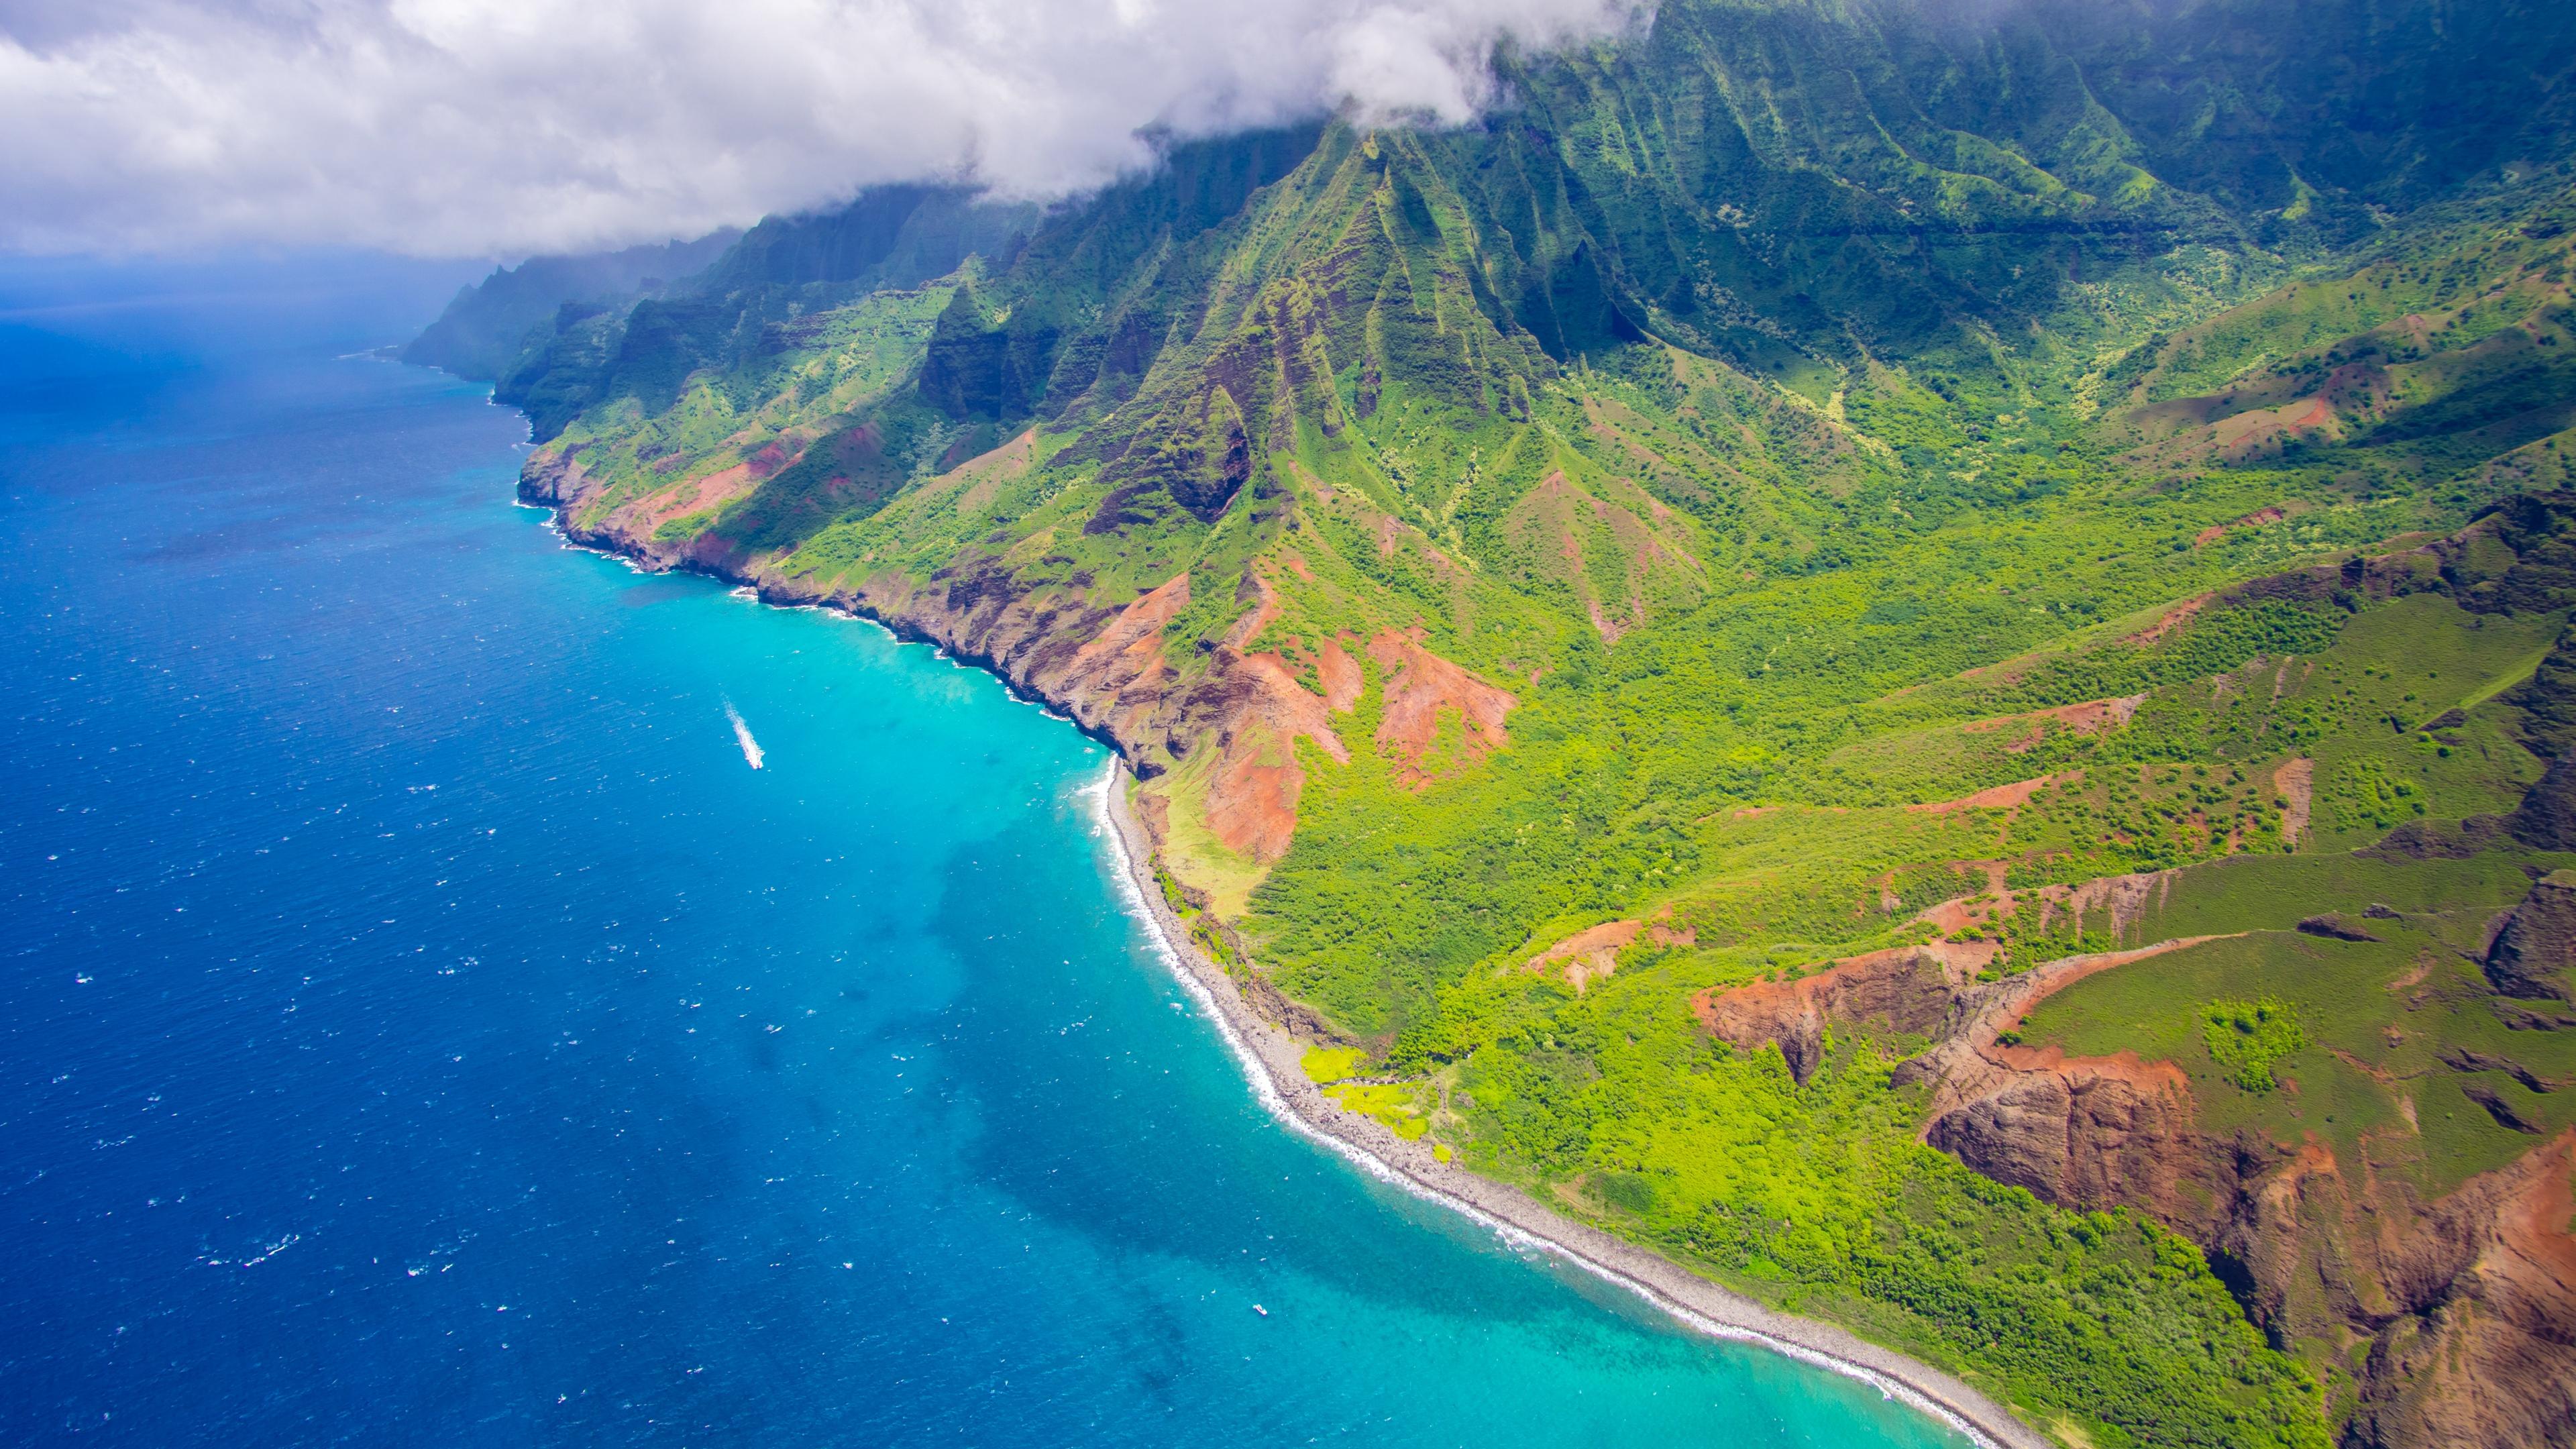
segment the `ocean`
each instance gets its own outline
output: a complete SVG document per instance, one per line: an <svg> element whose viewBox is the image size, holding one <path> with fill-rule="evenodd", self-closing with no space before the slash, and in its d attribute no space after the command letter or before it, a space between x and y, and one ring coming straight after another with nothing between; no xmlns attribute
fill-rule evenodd
<svg viewBox="0 0 2576 1449"><path fill-rule="evenodd" d="M1618 1290L1381 1183L1274 1122L1125 904L1091 802L1106 752L985 676L853 619L763 607L707 579L644 575L562 544L510 491L526 428L473 385L349 352L397 337L430 283L349 266L301 278L293 307L197 272L84 302L88 274L48 275L43 305L0 306L0 718L0 1442L192 1445L1959 1445L1960 1436L1865 1385L1757 1348L1696 1338Z"/></svg>

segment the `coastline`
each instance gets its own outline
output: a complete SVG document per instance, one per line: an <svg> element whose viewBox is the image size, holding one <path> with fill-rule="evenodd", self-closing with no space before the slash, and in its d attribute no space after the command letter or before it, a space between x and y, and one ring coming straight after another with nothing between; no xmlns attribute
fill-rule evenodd
<svg viewBox="0 0 2576 1449"><path fill-rule="evenodd" d="M1088 787L1102 833L1117 853L1122 904L1143 920L1170 970L1212 1020L1263 1107L1290 1129L1335 1152L1369 1175L1491 1228L1508 1240L1555 1256L1643 1300L1693 1333L1754 1345L1862 1382L1949 1426L1983 1449L2055 1449L2054 1443L1989 1396L1960 1379L1823 1321L1782 1313L1700 1277L1667 1258L1555 1211L1519 1189L1434 1158L1427 1145L1405 1140L1375 1120L1341 1109L1305 1074L1299 1044L1246 1002L1237 982L1193 946L1153 879L1151 841L1128 805L1127 786L1133 779L1119 740L1010 672L1003 662L964 648L909 620L889 617L858 596L782 586L783 581L710 561L657 559L614 534L575 529L567 499L531 493L523 479L518 502L549 511L549 527L568 549L611 557L639 572L692 571L738 587L772 608L819 608L878 626L898 641L926 644L954 663L996 677L1008 691L1102 742L1112 757L1099 782Z"/></svg>
<svg viewBox="0 0 2576 1449"><path fill-rule="evenodd" d="M1126 800L1131 774L1115 755L1099 782L1083 791L1094 798L1101 830L1117 854L1122 896L1150 930L1167 965L1208 1013L1265 1108L1291 1129L1336 1152L1370 1175L1492 1228L1506 1239L1547 1252L1642 1299L1695 1333L1755 1345L1860 1381L1945 1423L1985 1449L2051 1449L2051 1442L1983 1392L1940 1370L1866 1341L1832 1324L1779 1312L1690 1272L1669 1259L1553 1210L1519 1189L1436 1159L1427 1147L1330 1101L1302 1069L1302 1049L1288 1034L1253 1010L1235 980L1191 944L1186 930L1165 902L1150 870L1150 842Z"/></svg>

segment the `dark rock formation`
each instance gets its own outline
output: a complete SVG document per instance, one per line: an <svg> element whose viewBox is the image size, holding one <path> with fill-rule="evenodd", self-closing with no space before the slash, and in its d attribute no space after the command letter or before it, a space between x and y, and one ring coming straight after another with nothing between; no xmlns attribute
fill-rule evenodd
<svg viewBox="0 0 2576 1449"><path fill-rule="evenodd" d="M2303 919L2296 924L2296 931L2307 935L2350 942L2377 942L2379 938L2333 914L2326 914Z"/></svg>
<svg viewBox="0 0 2576 1449"><path fill-rule="evenodd" d="M2535 883L2523 902L2516 907L2486 955L2484 966L2488 981L2500 995L2522 999L2576 1001L2576 988L2570 985L2570 966L2576 966L2576 871L2557 871Z"/></svg>
<svg viewBox="0 0 2576 1449"><path fill-rule="evenodd" d="M2208 1144L2198 1137L2188 1096L2168 1090L2133 1063L2075 1063L2012 1073L1998 1089L1934 1120L1926 1134L1927 1142L1996 1181L2024 1187L2053 1202L2090 1209L2137 1203L2185 1219L2195 1215L2190 1203L2217 1195L2224 1177Z"/></svg>
<svg viewBox="0 0 2576 1449"><path fill-rule="evenodd" d="M2522 1064L2493 1054L2454 1046L2440 1054L2440 1061L2457 1071L2468 1073L2498 1071L2512 1077L2527 1089L2537 1093L2547 1093L2564 1084L2541 1076Z"/></svg>
<svg viewBox="0 0 2576 1449"><path fill-rule="evenodd" d="M2542 779L2530 788L2509 821L2513 837L2537 849L2562 850L2576 849L2576 754L2553 759Z"/></svg>
<svg viewBox="0 0 2576 1449"><path fill-rule="evenodd" d="M2460 821L2412 820L2399 825L2380 841L2355 853L2368 858L2394 860L2466 859L2508 842L2511 817L2496 815L2476 815ZM2571 816L2571 825L2576 825L2576 816Z"/></svg>

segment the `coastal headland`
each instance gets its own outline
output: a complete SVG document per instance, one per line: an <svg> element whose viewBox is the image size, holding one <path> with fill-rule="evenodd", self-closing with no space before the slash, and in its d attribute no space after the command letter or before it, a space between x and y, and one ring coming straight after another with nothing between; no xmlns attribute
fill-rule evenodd
<svg viewBox="0 0 2576 1449"><path fill-rule="evenodd" d="M1113 748L1135 779L1121 797L1158 926L1303 1055L1263 1077L1311 1130L1721 1324L1758 1321L1620 1244L1759 1307L1789 1346L1816 1321L1946 1374L2057 1444L2519 1449L2576 1433L2576 905L2576 423L2576 129L2557 117L2576 67L2576 12L2512 0L2465 28L2425 1L2290 12L2267 0L2121 13L2044 1L1969 18L1911 2L1857 11L1670 0L1643 31L1586 51L1501 57L1509 104L1467 128L1372 126L1348 116L1172 145L1151 170L1046 209L955 188L879 189L826 216L772 218L694 278L557 310L490 372L534 427L521 487L575 542L748 583L771 602L844 608L991 672ZM1935 1379L1889 1376L1966 1421L2006 1426ZM2477 74L2494 107L2395 106ZM2185 89L2226 117L2174 129Z"/></svg>
<svg viewBox="0 0 2576 1449"><path fill-rule="evenodd" d="M1641 1298L1691 1332L1754 1344L1860 1380L1943 1421L1991 1449L2049 1449L2051 1442L1991 1398L1952 1375L1857 1337L1836 1325L1778 1311L1696 1275L1663 1257L1548 1208L1525 1191L1466 1170L1375 1118L1332 1101L1301 1064L1310 1044L1255 1007L1242 982L1202 952L1166 901L1155 868L1156 846L1129 799L1135 779L1122 756L1116 756L1102 780L1090 790L1099 826L1116 861L1116 883L1131 912L1147 926L1161 958L1206 1012L1258 1098L1284 1124L1348 1159L1371 1175L1490 1227L1510 1241L1547 1251ZM1050 698L1007 670L926 630L919 621L887 617L852 598L821 596L690 560L655 559L613 535L569 529L560 511L555 526L570 544L658 571L680 566L749 588L765 603L788 608L826 608L868 620L907 641L938 648L1079 726L1063 699ZM521 485L521 501L552 508L551 482L540 476Z"/></svg>

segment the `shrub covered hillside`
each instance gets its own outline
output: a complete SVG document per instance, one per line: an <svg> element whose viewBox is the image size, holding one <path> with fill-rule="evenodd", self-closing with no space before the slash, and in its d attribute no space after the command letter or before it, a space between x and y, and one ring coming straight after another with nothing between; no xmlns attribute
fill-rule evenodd
<svg viewBox="0 0 2576 1449"><path fill-rule="evenodd" d="M1668 0L1638 34L1578 54L1501 56L1510 103L1458 131L1314 126L1175 146L1152 174L1043 210L928 187L877 191L838 215L764 222L704 271L621 302L562 306L523 338L499 385L539 426L523 485L580 538L875 613L1056 699L1128 756L1169 889L1210 951L1301 1036L1347 1105L1762 1300L1833 1320L1970 1378L2070 1445L2529 1445L2576 1440L2576 874L2576 327L2576 10L2535 0L2045 0L1972 7L1823 0Z"/></svg>

